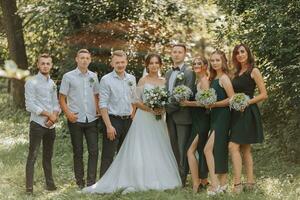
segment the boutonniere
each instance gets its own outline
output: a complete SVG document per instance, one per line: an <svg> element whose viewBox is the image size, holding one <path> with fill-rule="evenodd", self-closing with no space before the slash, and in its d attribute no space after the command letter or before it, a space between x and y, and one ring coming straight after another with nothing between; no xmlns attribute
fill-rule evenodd
<svg viewBox="0 0 300 200"><path fill-rule="evenodd" d="M129 88L130 87L134 86L133 85L133 82L132 81L128 81Z"/></svg>
<svg viewBox="0 0 300 200"><path fill-rule="evenodd" d="M91 77L89 80L90 86L91 88L93 84L94 84L95 80L95 79Z"/></svg>
<svg viewBox="0 0 300 200"><path fill-rule="evenodd" d="M181 72L177 74L176 79L181 81L184 80L184 72Z"/></svg>

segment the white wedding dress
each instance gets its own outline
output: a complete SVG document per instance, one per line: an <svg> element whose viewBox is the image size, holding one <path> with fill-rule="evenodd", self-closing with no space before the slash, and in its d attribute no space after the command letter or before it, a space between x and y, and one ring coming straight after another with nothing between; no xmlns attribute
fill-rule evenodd
<svg viewBox="0 0 300 200"><path fill-rule="evenodd" d="M181 186L181 181L176 160L172 150L168 134L165 120L156 120L154 115L148 112L138 109L134 118L132 124L122 145L112 164L100 180L92 186L84 188L82 192L95 193L112 193L118 191L125 193L137 191L154 190L159 190L172 189ZM152 88L155 86L145 83L143 90Z"/></svg>

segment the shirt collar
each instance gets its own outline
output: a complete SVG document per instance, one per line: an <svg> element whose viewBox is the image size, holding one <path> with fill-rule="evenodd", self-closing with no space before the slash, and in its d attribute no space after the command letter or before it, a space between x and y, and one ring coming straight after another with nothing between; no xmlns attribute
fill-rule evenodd
<svg viewBox="0 0 300 200"><path fill-rule="evenodd" d="M174 67L179 67L179 68L181 71L185 63L183 61L183 63L177 66L174 65Z"/></svg>
<svg viewBox="0 0 300 200"><path fill-rule="evenodd" d="M113 69L112 74L114 78L118 78L121 79L121 77L117 74L115 70L114 71ZM124 75L124 79L122 80L128 80L129 78L128 74L125 70Z"/></svg>
<svg viewBox="0 0 300 200"><path fill-rule="evenodd" d="M48 78L39 72L38 71L37 77L41 80L45 81L49 81L50 79L50 75L48 75Z"/></svg>
<svg viewBox="0 0 300 200"><path fill-rule="evenodd" d="M91 74L90 73L90 72L88 69L86 74L85 74L80 71L78 67L75 69L76 74L79 75L83 75L83 76Z"/></svg>

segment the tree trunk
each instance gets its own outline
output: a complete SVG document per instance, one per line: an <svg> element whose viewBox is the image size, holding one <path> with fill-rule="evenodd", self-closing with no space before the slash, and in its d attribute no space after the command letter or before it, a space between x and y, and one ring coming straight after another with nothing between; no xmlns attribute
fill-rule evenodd
<svg viewBox="0 0 300 200"><path fill-rule="evenodd" d="M2 10L3 14L3 22L5 27L7 38L10 58L15 61L19 68L24 69L28 69L28 65L26 51L24 42L22 22L21 18L16 14L17 8L16 0L0 0ZM17 108L24 108L24 81L20 80L15 80L15 78L12 82L11 93L13 97L13 101Z"/></svg>

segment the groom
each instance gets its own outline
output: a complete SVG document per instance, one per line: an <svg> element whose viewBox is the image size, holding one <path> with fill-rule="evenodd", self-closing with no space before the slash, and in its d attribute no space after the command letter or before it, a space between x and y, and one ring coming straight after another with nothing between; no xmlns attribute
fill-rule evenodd
<svg viewBox="0 0 300 200"><path fill-rule="evenodd" d="M188 169L184 165L186 157L186 145L190 136L192 120L190 108L185 108L173 103L168 105L166 109L167 113L167 117L166 119L172 148L178 164L180 176L181 176L183 186L185 185ZM185 44L176 44L172 46L171 56L173 63L173 67L166 72L166 87L171 95L174 88L179 85L184 85L192 89L195 82L195 77L192 69L187 66L184 61L186 56L186 52L187 50Z"/></svg>
<svg viewBox="0 0 300 200"><path fill-rule="evenodd" d="M101 110L102 118L105 124L105 129L103 135L103 140L101 160L100 174L100 178L102 177L111 164L116 153L120 148L130 126L132 121L132 115L133 111L132 102L132 93L135 88L136 84L136 80L134 76L126 73L126 67L128 63L127 56L125 52L121 50L117 50L112 53L111 64L113 68L112 72L102 77L100 84L99 93L100 97L99 106Z"/></svg>

